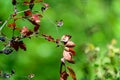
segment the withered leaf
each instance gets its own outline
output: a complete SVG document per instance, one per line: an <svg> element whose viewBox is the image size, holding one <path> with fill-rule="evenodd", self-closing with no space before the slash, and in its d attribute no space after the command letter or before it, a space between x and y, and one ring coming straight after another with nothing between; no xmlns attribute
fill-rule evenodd
<svg viewBox="0 0 120 80"><path fill-rule="evenodd" d="M24 1L23 4L25 5L29 5L31 3L27 1Z"/></svg>
<svg viewBox="0 0 120 80"><path fill-rule="evenodd" d="M22 42L24 41L19 41L19 47L25 51L26 51L26 47L24 43Z"/></svg>
<svg viewBox="0 0 120 80"><path fill-rule="evenodd" d="M27 37L33 34L34 33L30 30L27 30L29 29L25 26L24 26L20 33L25 37Z"/></svg>
<svg viewBox="0 0 120 80"><path fill-rule="evenodd" d="M65 50L69 52L71 52L72 55L75 55L76 53L74 49L73 48L65 47Z"/></svg>
<svg viewBox="0 0 120 80"><path fill-rule="evenodd" d="M14 40L14 39L10 41L10 46L13 47L17 52L19 48L19 42Z"/></svg>
<svg viewBox="0 0 120 80"><path fill-rule="evenodd" d="M14 28L15 28L16 24L17 23L12 23L7 25L9 26L7 27Z"/></svg>
<svg viewBox="0 0 120 80"><path fill-rule="evenodd" d="M34 30L34 32L37 32L39 28L39 25L35 25Z"/></svg>
<svg viewBox="0 0 120 80"><path fill-rule="evenodd" d="M27 16L32 16L32 12L30 10L26 10L25 12L24 10L24 15Z"/></svg>
<svg viewBox="0 0 120 80"><path fill-rule="evenodd" d="M68 42L68 40L72 37L69 35L63 35L61 39L62 42Z"/></svg>
<svg viewBox="0 0 120 80"><path fill-rule="evenodd" d="M24 50L26 50L26 47L24 43L23 42L23 41L16 40L15 38L10 41L10 46L14 48L17 52L19 48L20 48Z"/></svg>
<svg viewBox="0 0 120 80"><path fill-rule="evenodd" d="M74 71L71 67L67 66L67 68L69 71L70 76L74 79L72 80L76 80L76 75Z"/></svg>
<svg viewBox="0 0 120 80"><path fill-rule="evenodd" d="M64 45L67 47L75 47L75 43L74 42L69 40L70 41L66 41L68 42Z"/></svg>
<svg viewBox="0 0 120 80"><path fill-rule="evenodd" d="M43 16L40 14L32 14L32 17L31 17L33 21L36 21L34 22L38 23L40 22L40 18Z"/></svg>
<svg viewBox="0 0 120 80"><path fill-rule="evenodd" d="M63 56L65 60L66 60L70 63L74 63L74 59L73 61L71 52L64 50L63 52Z"/></svg>
<svg viewBox="0 0 120 80"><path fill-rule="evenodd" d="M49 41L54 42L54 38L51 36L44 34L41 35L45 38L45 39Z"/></svg>
<svg viewBox="0 0 120 80"><path fill-rule="evenodd" d="M67 72L65 71L64 71L60 73L60 80L67 80L68 76L69 76Z"/></svg>

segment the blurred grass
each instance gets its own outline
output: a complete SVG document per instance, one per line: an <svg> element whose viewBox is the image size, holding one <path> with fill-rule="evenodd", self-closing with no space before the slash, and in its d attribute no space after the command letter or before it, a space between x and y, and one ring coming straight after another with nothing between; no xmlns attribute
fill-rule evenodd
<svg viewBox="0 0 120 80"><path fill-rule="evenodd" d="M75 57L76 63L75 65L71 65L75 71L77 76L77 80L93 80L94 74L93 68L92 64L87 62L86 56L81 50L81 45L91 43L95 45L95 46L99 46L101 49L99 58L102 56L104 56L103 53L106 52L106 47L108 43L110 43L113 38L114 38L118 41L120 40L120 4L119 6L120 0L68 0L70 1L64 0L55 0L49 1L51 0L45 0L50 6L50 8L46 11L44 16L41 20L41 23L40 32L43 33L51 35L54 37L60 37L65 34L70 34L72 37L72 41L74 41L77 45L75 49L77 53ZM15 76L8 80L28 80L24 78L29 74L34 72L35 76L32 80L59 80L59 73L60 59L62 56L62 49L60 48L56 48L56 45L48 42L43 39L34 37L30 40L26 38L24 42L25 42L27 47L27 51L23 51L21 50L17 52L15 51L11 54L7 56L5 55L0 55L0 70L8 71L8 72L12 69L16 70ZM4 22L13 11L13 7L11 3L11 0L0 0L0 20ZM58 34L56 28L52 22L51 24L51 21L55 22L57 20L61 20L59 19L63 19L64 23L63 27L58 28ZM34 27L26 21L25 22L22 20L17 21L17 27L21 27L25 25L30 27L28 28L30 28ZM4 27L3 31L7 36L11 37L11 31L8 27ZM28 8L25 6L17 5L19 11ZM40 10L41 5L40 4L36 4L34 8L35 9ZM4 48L3 47L1 41L0 44L0 49ZM120 46L120 45L119 41L117 45L118 46ZM71 80L71 78L68 79Z"/></svg>

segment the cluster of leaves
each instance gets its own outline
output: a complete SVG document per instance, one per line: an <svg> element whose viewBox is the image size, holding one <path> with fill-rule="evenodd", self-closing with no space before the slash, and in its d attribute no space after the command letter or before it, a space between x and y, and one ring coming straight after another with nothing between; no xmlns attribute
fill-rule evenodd
<svg viewBox="0 0 120 80"><path fill-rule="evenodd" d="M5 47L1 50L0 51L1 54L7 54L5 55L11 54L15 49L15 51L19 51L19 49L21 49L25 51L27 50L27 48L23 40L26 38L31 38L33 36L41 36L45 38L47 40L51 42L53 42L57 44L57 47L61 46L64 47L63 56L63 58L61 58L60 75L60 80L67 80L67 78L69 75L74 79L72 80L76 80L76 76L74 71L70 66L66 66L66 61L73 64L74 63L76 62L74 61L73 57L75 54L75 52L73 48L75 47L75 43L69 39L72 37L69 35L63 35L61 39L54 39L52 36L44 34L39 34L39 31L41 19L43 16L42 14L38 13L40 11L37 11L37 13L34 12L33 8L36 3L43 3L43 7L41 7L41 11L42 13L49 8L49 4L45 3L41 0L37 0L23 1L23 5L27 5L29 8L25 10L18 12L16 5L20 3L16 1L18 0L12 0L12 4L14 7L14 12L11 16L10 14L10 19L14 20L13 21L13 22L8 24L7 26L12 30L12 37L10 39L5 36L5 35L2 31L2 29L9 20L9 19L5 21L8 21L2 24L4 24L1 28L0 32L1 36L0 38L0 42L3 42ZM30 30L28 26L24 26L21 28L17 26L16 21L20 19L26 19L28 21L34 26L33 29ZM7 78L11 78L9 77L15 72L11 71L11 74L5 74L1 73L0 75L3 77ZM56 27L61 27L63 24L63 20L59 20L61 21L56 21ZM17 35L16 36L15 31L18 31L19 33L19 35ZM24 15L20 16L17 14L21 14L19 13L24 13ZM33 75L29 75L29 77L33 78L35 76ZM63 67L65 67L65 70L63 70ZM67 69L69 72L66 71L66 67Z"/></svg>
<svg viewBox="0 0 120 80"><path fill-rule="evenodd" d="M74 64L75 62L72 57L73 56L76 54L73 48L75 47L75 43L71 41L70 40L71 36L69 35L64 35L61 37L61 41L60 39L54 39L52 36L43 34L41 35L47 40L51 42L53 42L57 44L57 47L62 46L64 46L63 54L63 58L61 58L60 74L60 80L67 80L67 79L69 75L74 79L72 80L76 80L76 75L73 69L69 66L66 67L66 62L66 61L70 63ZM68 72L66 70L66 68L68 69L69 73L68 75ZM65 67L65 70L63 70L63 67Z"/></svg>
<svg viewBox="0 0 120 80"><path fill-rule="evenodd" d="M103 53L103 52L100 54L100 47L96 47L92 44L90 44L84 45L84 46L83 50L86 56L88 63L89 63L93 66L95 67L93 67L94 73L93 71L94 75L94 79L97 80L119 80L120 78L120 70L119 68L120 64L119 66L120 52L120 48L116 47L117 41L114 39L113 39L110 44L107 45L106 52ZM101 57L100 55L102 54L103 55L105 55Z"/></svg>

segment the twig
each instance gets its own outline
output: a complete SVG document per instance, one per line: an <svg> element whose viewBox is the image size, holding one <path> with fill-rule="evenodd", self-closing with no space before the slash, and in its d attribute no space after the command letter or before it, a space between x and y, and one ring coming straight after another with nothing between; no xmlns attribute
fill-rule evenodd
<svg viewBox="0 0 120 80"><path fill-rule="evenodd" d="M11 18L11 14L8 18L3 24L0 28L0 33L1 31L7 23Z"/></svg>

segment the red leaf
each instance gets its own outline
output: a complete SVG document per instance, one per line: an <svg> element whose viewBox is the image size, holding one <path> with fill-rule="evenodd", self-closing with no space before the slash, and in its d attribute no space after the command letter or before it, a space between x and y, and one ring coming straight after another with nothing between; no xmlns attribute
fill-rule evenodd
<svg viewBox="0 0 120 80"><path fill-rule="evenodd" d="M69 35L63 35L61 39L61 41L67 43L65 42L69 42L67 41L72 37Z"/></svg>
<svg viewBox="0 0 120 80"><path fill-rule="evenodd" d="M10 23L12 24L8 24L8 27L15 28L16 24L14 23Z"/></svg>
<svg viewBox="0 0 120 80"><path fill-rule="evenodd" d="M40 21L41 16L42 18L42 15L38 14L32 14L32 17L31 17L33 21L36 21L34 22L39 23ZM40 18L39 18L39 17L40 17Z"/></svg>
<svg viewBox="0 0 120 80"><path fill-rule="evenodd" d="M75 55L77 53L72 49L74 48L65 47L65 50L72 53L72 55Z"/></svg>
<svg viewBox="0 0 120 80"><path fill-rule="evenodd" d="M49 41L54 42L54 38L53 37L48 35L42 34L43 37L45 37L45 39Z"/></svg>
<svg viewBox="0 0 120 80"><path fill-rule="evenodd" d="M39 28L39 25L35 25L34 30L34 32L37 32Z"/></svg>
<svg viewBox="0 0 120 80"><path fill-rule="evenodd" d="M21 34L25 37L32 35L34 33L30 30L28 30L28 29L25 25L21 31Z"/></svg>
<svg viewBox="0 0 120 80"><path fill-rule="evenodd" d="M24 41L20 41L19 43L19 47L25 51L26 51L26 47L24 43L22 42Z"/></svg>
<svg viewBox="0 0 120 80"><path fill-rule="evenodd" d="M27 1L24 1L23 4L25 5L29 5L31 3Z"/></svg>
<svg viewBox="0 0 120 80"><path fill-rule="evenodd" d="M72 63L74 63L74 59L73 61L71 52L64 50L63 53L63 58L69 62Z"/></svg>
<svg viewBox="0 0 120 80"><path fill-rule="evenodd" d="M10 41L10 46L13 47L17 52L19 48L19 42L14 40L14 39Z"/></svg>
<svg viewBox="0 0 120 80"><path fill-rule="evenodd" d="M32 16L32 12L30 10L26 10L25 12L24 10L24 15L27 16Z"/></svg>
<svg viewBox="0 0 120 80"><path fill-rule="evenodd" d="M67 47L75 47L75 43L71 41L66 41L68 42L64 45Z"/></svg>
<svg viewBox="0 0 120 80"><path fill-rule="evenodd" d="M60 80L67 80L68 76L69 76L67 72L65 71L61 73L60 74Z"/></svg>
<svg viewBox="0 0 120 80"><path fill-rule="evenodd" d="M74 79L72 80L76 80L76 75L74 71L71 67L68 66L67 68L69 71L70 76Z"/></svg>

